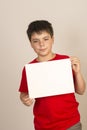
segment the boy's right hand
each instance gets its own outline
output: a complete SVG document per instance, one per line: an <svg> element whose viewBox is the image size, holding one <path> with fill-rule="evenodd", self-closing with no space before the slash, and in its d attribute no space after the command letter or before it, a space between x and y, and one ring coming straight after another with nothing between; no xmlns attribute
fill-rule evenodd
<svg viewBox="0 0 87 130"><path fill-rule="evenodd" d="M34 101L34 99L30 99L28 93L25 93L21 92L20 94L20 98L23 104L27 106L33 105L32 104Z"/></svg>

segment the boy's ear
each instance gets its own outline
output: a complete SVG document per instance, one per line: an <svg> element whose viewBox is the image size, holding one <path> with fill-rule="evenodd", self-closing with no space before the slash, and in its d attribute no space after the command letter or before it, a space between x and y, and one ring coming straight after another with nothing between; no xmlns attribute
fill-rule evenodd
<svg viewBox="0 0 87 130"><path fill-rule="evenodd" d="M30 40L30 46L33 48L32 42Z"/></svg>
<svg viewBox="0 0 87 130"><path fill-rule="evenodd" d="M54 36L52 36L53 42L54 45Z"/></svg>

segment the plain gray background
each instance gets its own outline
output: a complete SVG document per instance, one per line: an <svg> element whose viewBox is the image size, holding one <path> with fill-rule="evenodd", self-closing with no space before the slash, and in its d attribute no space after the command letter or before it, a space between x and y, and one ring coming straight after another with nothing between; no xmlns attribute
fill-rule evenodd
<svg viewBox="0 0 87 130"><path fill-rule="evenodd" d="M33 106L29 107L24 106L20 101L19 96L18 90L20 82L21 76L21 72L24 65L33 59L36 55L33 51L29 44L29 42L26 34L26 30L29 23L34 20L39 19L45 19L49 21L53 24L55 36L55 41L54 45L53 50L57 53L65 54L79 57L81 61L81 67L85 80L87 79L87 24L87 1L85 0L35 0L0 0L0 55L0 130L33 130L33 116L32 112ZM86 93L82 96L76 95L76 97L80 104L79 109L81 114L81 118L83 126L83 130L87 130L87 93L85 92Z"/></svg>

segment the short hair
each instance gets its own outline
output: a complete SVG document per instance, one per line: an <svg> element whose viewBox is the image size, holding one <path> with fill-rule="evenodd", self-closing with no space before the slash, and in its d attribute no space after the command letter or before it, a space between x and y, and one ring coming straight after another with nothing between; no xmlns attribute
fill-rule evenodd
<svg viewBox="0 0 87 130"><path fill-rule="evenodd" d="M45 20L38 20L31 22L28 27L27 32L28 37L31 42L31 37L33 33L40 33L41 31L45 31L49 33L51 37L53 36L54 32L53 33L53 28L51 23Z"/></svg>

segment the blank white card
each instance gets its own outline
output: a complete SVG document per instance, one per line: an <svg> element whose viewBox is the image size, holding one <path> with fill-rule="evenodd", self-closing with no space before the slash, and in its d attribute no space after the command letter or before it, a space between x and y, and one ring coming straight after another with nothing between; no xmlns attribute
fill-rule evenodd
<svg viewBox="0 0 87 130"><path fill-rule="evenodd" d="M72 73L71 62L69 58L68 59L64 59L51 61L43 62L28 64L25 65L27 80L28 87L29 91L29 97L32 98L36 98L50 96L63 94L72 93L74 92L74 88L73 77Z"/></svg>

